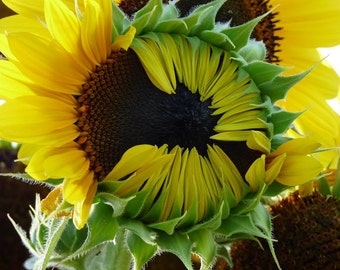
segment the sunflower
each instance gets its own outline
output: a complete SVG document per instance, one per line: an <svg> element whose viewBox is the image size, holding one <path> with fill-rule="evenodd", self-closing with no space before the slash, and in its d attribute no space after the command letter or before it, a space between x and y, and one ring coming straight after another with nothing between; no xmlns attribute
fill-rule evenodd
<svg viewBox="0 0 340 270"><path fill-rule="evenodd" d="M225 1L215 1L199 7L187 16L180 17L174 3L164 4L159 0L150 1L130 19L111 0L76 1L75 7L65 0L34 1L30 6L15 1L5 1L19 14L0 21L0 51L7 57L0 61L1 98L6 101L0 108L0 138L21 143L18 159L27 164L26 172L36 180L49 182L54 178L59 184L44 201L42 206L46 212L51 212L64 201L71 206L74 224L77 229L83 228L89 218L90 210L111 206L120 225L129 229L144 241L142 246L154 252L155 237L145 237L145 231L157 230L160 248L176 253L190 269L190 251L193 247L208 267L217 252L213 234L231 236L230 219L241 220L245 217L243 235L235 231L236 236L253 235L271 240L270 223L258 221L267 218L258 202L264 191L274 183L286 186L299 184L316 176L321 169L319 163L309 156L319 145L309 140L291 140L283 135L298 115L283 110L272 103L284 98L289 89L306 75L280 76L284 68L264 62L266 50L262 43L249 39L252 29L261 18L257 18L242 26L231 27L227 24L215 25L215 15ZM189 248L180 253L172 245L178 242ZM296 162L311 173L304 177L305 171L296 166ZM303 145L303 150L294 150L296 144ZM143 249L133 251L143 257ZM64 213L66 206L60 205Z"/></svg>
<svg viewBox="0 0 340 270"><path fill-rule="evenodd" d="M284 74L292 74L300 72L308 68L314 67L310 75L291 89L284 100L280 100L277 104L287 110L304 112L294 123L295 130L290 132L291 136L299 137L301 133L313 137L321 143L323 148L339 147L340 125L339 117L325 101L336 97L339 90L340 78L319 52L316 48L337 46L340 42L340 15L340 7L337 0L328 0L320 2L311 2L304 0L293 1L289 0L284 1L274 0L265 1L261 0L246 0L242 1L230 0L223 5L217 16L217 21L230 21L231 25L240 25L260 15L272 11L255 28L252 34L253 38L265 43L267 50L266 61L290 68ZM318 157L325 166L335 166L340 153L336 150L319 153ZM192 1L188 0L181 0L176 4L184 15L198 4L210 2L209 0Z"/></svg>
<svg viewBox="0 0 340 270"><path fill-rule="evenodd" d="M214 46L200 37L197 29L183 36L179 19L176 33L159 33L147 31L148 25L140 26L137 14L131 25L121 14L123 22L112 27L112 5L110 1L90 1L84 9L79 4L74 11L70 8L67 1L44 1L44 24L34 17L25 17L20 14L3 20L1 26L6 32L2 37L1 51L6 55L7 60L1 60L3 85L16 85L16 91L0 91L6 102L1 108L1 137L22 143L18 158L27 163L26 172L36 180L41 180L65 178L62 185L63 198L69 203L74 205L74 222L79 229L86 221L99 181L117 182L116 196L127 197L144 190L150 196L152 204L145 208L142 216L146 219L155 220L153 212L157 201L168 206L158 214L156 220L162 221L181 216L190 209L195 209L194 219L188 223L200 222L219 208L221 195L230 189L237 202L241 200L247 189L243 179L251 164L260 156L261 152L247 147L245 143L254 130L270 138L273 133L269 106L264 99L264 95L249 74L256 64L247 66L248 73L240 69L240 63L232 58L232 51L226 50L230 43ZM160 190L178 190L178 194L171 192L160 193ZM152 27L163 29L162 21ZM25 9L27 14L40 14L29 9ZM41 9L39 0L32 8ZM252 43L250 47L257 46L263 48L258 43Z"/></svg>

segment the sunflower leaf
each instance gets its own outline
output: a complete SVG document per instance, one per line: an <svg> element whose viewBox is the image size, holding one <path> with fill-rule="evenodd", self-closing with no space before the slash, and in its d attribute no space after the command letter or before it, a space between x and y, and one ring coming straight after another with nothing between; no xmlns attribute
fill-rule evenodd
<svg viewBox="0 0 340 270"><path fill-rule="evenodd" d="M66 258L62 258L62 260L54 265L61 269L75 270L82 269L87 270L98 269L113 270L117 269L122 270L130 270L132 262L132 257L126 245L125 235L125 231L123 230L117 233L115 237L114 241L103 242L91 248L78 253L74 253Z"/></svg>
<svg viewBox="0 0 340 270"><path fill-rule="evenodd" d="M88 230L85 226L82 230L77 230L75 226L73 224L72 220L70 219L67 224L64 230L56 247L55 252L59 254L69 254L73 253L79 249L84 243L87 237L88 231Z"/></svg>
<svg viewBox="0 0 340 270"><path fill-rule="evenodd" d="M93 207L91 214L87 223L88 230L88 234L85 242L80 249L81 250L88 249L106 241L110 241L113 240L118 230L118 224L117 220L113 216L113 212L112 207L108 205L103 203L95 203Z"/></svg>
<svg viewBox="0 0 340 270"><path fill-rule="evenodd" d="M157 245L153 245L149 244L144 241L138 236L130 231L128 231L127 234L127 239L126 237L128 247L134 258L134 269L142 269L144 264L146 263L156 254L157 250Z"/></svg>
<svg viewBox="0 0 340 270"><path fill-rule="evenodd" d="M16 223L15 222L9 215L9 214L7 215L14 228L20 237L21 240L24 245L32 255L37 256L39 256L36 250L36 248L37 246L28 238L26 233L24 229Z"/></svg>
<svg viewBox="0 0 340 270"><path fill-rule="evenodd" d="M58 219L53 219L51 222L45 244L45 249L43 254L42 255L35 263L34 269L39 270L43 270L47 268L49 262L51 257L64 230L67 224L69 219L67 218L62 218Z"/></svg>

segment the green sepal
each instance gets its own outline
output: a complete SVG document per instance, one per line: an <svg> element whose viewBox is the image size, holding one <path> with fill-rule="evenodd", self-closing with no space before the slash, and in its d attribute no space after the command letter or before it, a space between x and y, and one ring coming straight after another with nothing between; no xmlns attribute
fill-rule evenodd
<svg viewBox="0 0 340 270"><path fill-rule="evenodd" d="M220 226L222 222L222 218L226 202L227 201L224 201L221 206L219 210L212 218L207 220L191 226L189 229L185 229L184 232L188 233L192 233L196 231L203 230L209 230L213 231L220 227Z"/></svg>
<svg viewBox="0 0 340 270"><path fill-rule="evenodd" d="M157 243L161 250L161 251L165 251L170 252L176 255L183 263L188 270L192 270L193 269L191 263L191 252L193 243L190 240L187 236L187 234L182 234L178 232L172 235L169 235L165 233L160 233L157 239Z"/></svg>
<svg viewBox="0 0 340 270"><path fill-rule="evenodd" d="M198 220L197 220L199 208L198 207L198 196L196 196L194 201L193 201L191 206L186 212L182 220L179 222L178 227L183 228L190 226L197 223Z"/></svg>
<svg viewBox="0 0 340 270"><path fill-rule="evenodd" d="M289 188L289 187L282 184L274 180L266 189L263 195L264 196L273 197L278 195Z"/></svg>
<svg viewBox="0 0 340 270"><path fill-rule="evenodd" d="M281 270L281 268L279 262L275 253L272 236L272 227L271 216L269 212L265 207L263 204L259 203L255 209L251 213L254 224L266 235L265 239L266 239L273 258L279 270L280 269Z"/></svg>
<svg viewBox="0 0 340 270"><path fill-rule="evenodd" d="M246 46L242 47L238 52L239 57L241 57L243 63L251 63L255 61L264 60L266 55L266 48L264 43L253 40L249 40Z"/></svg>
<svg viewBox="0 0 340 270"><path fill-rule="evenodd" d="M133 25L136 29L136 36L152 31L159 20L163 11L163 4L161 0L151 0L147 2L147 3L143 8L139 10L135 13L133 22L132 23Z"/></svg>
<svg viewBox="0 0 340 270"><path fill-rule="evenodd" d="M112 38L112 42L119 36L126 33L129 28L130 28L131 24L131 23L127 18L123 11L112 1L112 35L111 33Z"/></svg>
<svg viewBox="0 0 340 270"><path fill-rule="evenodd" d="M145 210L145 208L152 203L149 199L150 190L149 189L145 189L136 193L134 198L127 203L125 211L126 215L133 219L134 218L136 218L141 215L143 210Z"/></svg>
<svg viewBox="0 0 340 270"><path fill-rule="evenodd" d="M251 193L247 193L243 199L238 204L238 205L231 209L231 213L239 215L246 214L254 210L260 202L262 196L265 190L266 186L266 185L263 184L262 189L260 186L257 192Z"/></svg>
<svg viewBox="0 0 340 270"><path fill-rule="evenodd" d="M186 215L184 214L183 216L176 218L171 219L166 221L154 223L155 224L149 224L148 227L159 230L163 231L168 234L170 235L173 234L178 224L183 218Z"/></svg>
<svg viewBox="0 0 340 270"><path fill-rule="evenodd" d="M199 33L205 30L210 30L214 28L216 15L218 11L222 6L224 4L225 0L218 0L214 1L209 2L211 3L204 4L199 6L191 12L188 16L183 18L183 19L188 27L189 30L187 34L189 36L195 36L199 35Z"/></svg>
<svg viewBox="0 0 340 270"><path fill-rule="evenodd" d="M255 83L257 85L271 81L275 79L280 74L287 69L278 65L274 65L266 62L260 61L254 61L242 67L249 74L251 78Z"/></svg>
<svg viewBox="0 0 340 270"><path fill-rule="evenodd" d="M273 130L274 134L282 134L286 132L291 126L296 119L297 118L303 113L301 112L297 112L297 113L285 111L284 110L280 110L271 114L267 118L269 122L273 123Z"/></svg>
<svg viewBox="0 0 340 270"><path fill-rule="evenodd" d="M149 228L140 221L138 220L133 220L128 218L122 217L117 218L120 227L131 231L137 235L145 242L152 245L154 244L158 236L158 234L154 231Z"/></svg>
<svg viewBox="0 0 340 270"><path fill-rule="evenodd" d="M184 21L176 18L173 19L169 19L164 21L159 22L156 26L153 32L174 33L177 34L186 34L187 30L187 27Z"/></svg>
<svg viewBox="0 0 340 270"><path fill-rule="evenodd" d="M189 238L191 239L194 244L193 252L196 253L202 258L201 263L201 270L205 270L210 269L214 261L216 254L216 244L210 230L200 230L189 234Z"/></svg>
<svg viewBox="0 0 340 270"><path fill-rule="evenodd" d="M269 213L260 202L253 210L247 214L237 215L232 214L228 219L223 222L221 226L216 232L221 241L220 242L228 243L232 243L239 240L248 239L257 240L255 239L260 238L267 239L268 243L272 244L272 240L271 235L272 233L271 218ZM275 256L275 254L272 255Z"/></svg>
<svg viewBox="0 0 340 270"><path fill-rule="evenodd" d="M271 151L275 151L278 147L287 142L291 140L291 138L282 136L282 134L276 134L272 137L271 142Z"/></svg>
<svg viewBox="0 0 340 270"><path fill-rule="evenodd" d="M157 250L157 245L155 244L149 244L144 241L138 236L130 231L127 231L126 242L127 240L127 245L134 259L134 264L133 269L142 269L144 265L145 264L156 254Z"/></svg>
<svg viewBox="0 0 340 270"><path fill-rule="evenodd" d="M325 196L332 195L332 193L329 185L328 182L325 177L321 177L317 182L317 189L319 193Z"/></svg>
<svg viewBox="0 0 340 270"><path fill-rule="evenodd" d="M332 192L333 196L335 196L339 198L340 198L340 160L339 158L337 166L335 182L333 188L332 187Z"/></svg>
<svg viewBox="0 0 340 270"><path fill-rule="evenodd" d="M19 147L12 145L14 144L8 141L6 141L2 139L0 139L0 149L3 150L15 150Z"/></svg>
<svg viewBox="0 0 340 270"><path fill-rule="evenodd" d="M159 194L159 196L156 201L152 202L152 200L150 203L150 197L148 198L149 200L148 200L150 204L151 209L144 215L143 219L144 219L147 221L156 221L160 220L163 210L165 202L167 196L168 190L165 190L165 191ZM150 196L154 199L154 195Z"/></svg>
<svg viewBox="0 0 340 270"><path fill-rule="evenodd" d="M233 261L230 252L230 248L225 246L226 245L217 245L217 252L216 257L220 257L224 259L228 264L231 268L232 270L233 268Z"/></svg>
<svg viewBox="0 0 340 270"><path fill-rule="evenodd" d="M229 48L229 49L233 49L234 48L233 43L229 37L222 33L214 31L215 30L205 30L201 32L200 32L198 36L202 40L212 44L217 47L224 49Z"/></svg>
<svg viewBox="0 0 340 270"><path fill-rule="evenodd" d="M250 239L256 237L264 238L268 238L260 229L256 227L252 218L250 213L246 215L231 215L229 219L223 222L220 228L215 232L222 235L228 244L237 241L245 239Z"/></svg>
<svg viewBox="0 0 340 270"><path fill-rule="evenodd" d="M279 100L284 99L289 89L292 87L306 76L312 70L310 69L298 74L290 76L284 76L286 77L280 76L276 77L273 81L263 83L257 86L261 89L262 93L270 97L272 102L273 103L274 103Z"/></svg>
<svg viewBox="0 0 340 270"><path fill-rule="evenodd" d="M226 27L225 29L221 29L220 32L224 33L227 36L232 40L233 44L233 48L227 48L225 49L239 51L242 47L246 46L255 27L258 23L260 21L271 12L268 12L246 23L233 27L229 27L229 25L227 24L221 25L217 28Z"/></svg>
<svg viewBox="0 0 340 270"><path fill-rule="evenodd" d="M122 215L124 212L125 214L125 209L129 201L133 199L134 197L125 198L121 198L114 195L110 193L106 193L102 192L96 195L96 197L106 204L111 206L113 210L113 212L112 216L115 217Z"/></svg>

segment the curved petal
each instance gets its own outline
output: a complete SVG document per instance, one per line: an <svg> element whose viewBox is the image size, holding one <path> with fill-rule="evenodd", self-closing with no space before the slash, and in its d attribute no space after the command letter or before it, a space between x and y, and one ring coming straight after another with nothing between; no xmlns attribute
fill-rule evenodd
<svg viewBox="0 0 340 270"><path fill-rule="evenodd" d="M277 177L276 180L280 183L284 185L290 186L294 186L306 183L316 177L321 171L322 167L318 161L311 157L307 156L287 156L283 165L280 173Z"/></svg>
<svg viewBox="0 0 340 270"><path fill-rule="evenodd" d="M309 154L315 150L320 146L320 144L314 140L310 138L306 137L307 138L300 138L294 139L284 143L276 150L270 154L269 155L269 156L274 157L287 153L289 155L295 154L301 155L305 155Z"/></svg>
<svg viewBox="0 0 340 270"><path fill-rule="evenodd" d="M90 211L97 188L98 183L94 180L88 190L88 192L85 199L81 202L76 203L74 206L73 221L76 228L79 229L83 228L85 224L88 219Z"/></svg>
<svg viewBox="0 0 340 270"><path fill-rule="evenodd" d="M338 27L340 24L340 6L338 0L311 1L307 0L270 0L269 2L272 6L276 6L278 7L274 10L280 13L276 17L279 21L277 24L278 27L282 27L282 29L278 31L278 35L284 38L288 43L303 47L325 47L338 45L340 41L340 28Z"/></svg>
<svg viewBox="0 0 340 270"><path fill-rule="evenodd" d="M248 170L245 176L245 178L248 183L250 187L250 191L254 192L257 191L264 182L265 176L265 163L266 157L265 155L261 155L261 157L255 160Z"/></svg>

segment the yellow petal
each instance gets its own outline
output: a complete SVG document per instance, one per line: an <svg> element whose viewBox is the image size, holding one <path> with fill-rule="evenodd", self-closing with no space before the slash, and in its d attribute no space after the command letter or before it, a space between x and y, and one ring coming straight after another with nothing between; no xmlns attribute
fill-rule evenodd
<svg viewBox="0 0 340 270"><path fill-rule="evenodd" d="M273 6L279 5L276 10L279 14L274 18L278 20L277 27L283 27L277 33L279 36L284 37L288 44L295 44L292 46L311 47L319 47L334 46L339 43L340 31L339 27L340 23L340 6L338 0L311 1L307 0L288 0L284 1L280 0L270 0L269 3Z"/></svg>
<svg viewBox="0 0 340 270"><path fill-rule="evenodd" d="M284 154L286 153L290 155L293 154L297 154L304 155L309 154L315 150L320 146L320 144L314 140L310 138L306 137L307 138L300 138L291 140L282 144L279 148L269 155L273 157Z"/></svg>
<svg viewBox="0 0 340 270"><path fill-rule="evenodd" d="M265 175L264 180L267 185L270 185L277 177L280 173L282 169L282 167L285 161L287 156L286 154L283 154L278 156L273 159L266 159L271 161L267 161Z"/></svg>
<svg viewBox="0 0 340 270"><path fill-rule="evenodd" d="M83 228L87 221L90 213L90 211L97 188L97 182L93 181L91 187L90 185L89 190L86 197L84 201L79 203L75 204L74 208L73 221L76 228L79 229Z"/></svg>
<svg viewBox="0 0 340 270"><path fill-rule="evenodd" d="M0 33L26 32L35 33L33 34L38 35L44 37L50 37L50 33L40 20L36 17L27 17L19 15L15 15L7 17L1 19L0 22Z"/></svg>
<svg viewBox="0 0 340 270"><path fill-rule="evenodd" d="M126 151L123 155L121 159L108 175L104 179L114 181L118 180L136 171L137 169L142 167L149 162L154 159L157 154L158 150L157 146L148 145L144 144L145 145L139 145L132 147Z"/></svg>
<svg viewBox="0 0 340 270"><path fill-rule="evenodd" d="M75 204L84 201L90 188L93 183L97 181L92 177L94 177L93 172L88 172L87 174L83 175L80 177L70 178L66 178L63 183L63 196L66 201L72 204Z"/></svg>
<svg viewBox="0 0 340 270"><path fill-rule="evenodd" d="M43 163L44 169L47 175L51 178L56 179L66 177L70 178L74 178L82 176L89 170L89 161L84 151L75 149L73 151L72 149L68 150L65 149L58 153L54 153L47 157L46 158ZM66 190L63 191L66 192Z"/></svg>
<svg viewBox="0 0 340 270"><path fill-rule="evenodd" d="M257 131L252 131L249 136L246 143L249 148L255 150L257 150L263 153L270 153L271 143L270 141L264 133Z"/></svg>
<svg viewBox="0 0 340 270"><path fill-rule="evenodd" d="M174 69L171 62L165 61L159 48L157 43L151 39L142 40L144 39L136 39L133 43L132 49L136 52L149 78L154 85L159 89L169 94L174 93L174 85L172 85L171 75L175 74L174 73ZM168 67L168 69L165 68Z"/></svg>
<svg viewBox="0 0 340 270"><path fill-rule="evenodd" d="M70 10L67 7L62 1L58 0L45 0L45 13L47 28L51 34L53 38L59 42L68 52L74 52L78 50L77 46L79 46L78 42L80 38L80 24L75 14Z"/></svg>
<svg viewBox="0 0 340 270"><path fill-rule="evenodd" d="M79 88L87 79L88 74L86 67L83 67L73 60L73 58L59 45L55 42L41 38L30 33L13 33L8 35L8 42L11 50L18 60L19 61L14 63L21 71L21 72L34 81L52 91L57 91L62 93L77 94L80 92Z"/></svg>
<svg viewBox="0 0 340 270"><path fill-rule="evenodd" d="M248 183L250 187L250 191L253 192L257 191L263 183L265 178L265 161L266 157L265 155L261 155L261 157L255 160L249 168L247 172L246 173L245 178Z"/></svg>
<svg viewBox="0 0 340 270"><path fill-rule="evenodd" d="M44 14L43 6L44 2L44 0L36 0L28 2L27 1L15 0L3 0L3 3L8 7L17 13L23 15L33 17L38 17L43 18Z"/></svg>
<svg viewBox="0 0 340 270"><path fill-rule="evenodd" d="M41 202L41 209L43 213L47 215L50 214L57 209L57 207L61 204L62 200L62 187L60 186L58 187L53 189Z"/></svg>
<svg viewBox="0 0 340 270"><path fill-rule="evenodd" d="M82 20L81 33L81 41L84 52L94 65L98 65L104 62L111 53L111 44L112 14L112 10L111 1L106 0L102 0L100 4L95 1L88 1L86 7Z"/></svg>
<svg viewBox="0 0 340 270"><path fill-rule="evenodd" d="M27 138L37 136L41 136L48 133L65 128L71 128L73 124L77 119L77 115L74 109L68 105L56 100L44 97L32 96L27 96L14 99L8 101L0 107L0 117L1 137L11 140L12 137L17 138L21 138L20 142L25 143Z"/></svg>
<svg viewBox="0 0 340 270"><path fill-rule="evenodd" d="M280 183L289 186L293 186L300 185L312 180L314 178L322 171L322 167L320 163L312 157L306 156L287 156L283 165L280 173L276 179Z"/></svg>
<svg viewBox="0 0 340 270"><path fill-rule="evenodd" d="M112 45L112 50L115 51L119 51L121 48L125 50L126 51L130 46L134 38L136 32L136 28L132 26L131 26L126 34L122 35L117 37Z"/></svg>

